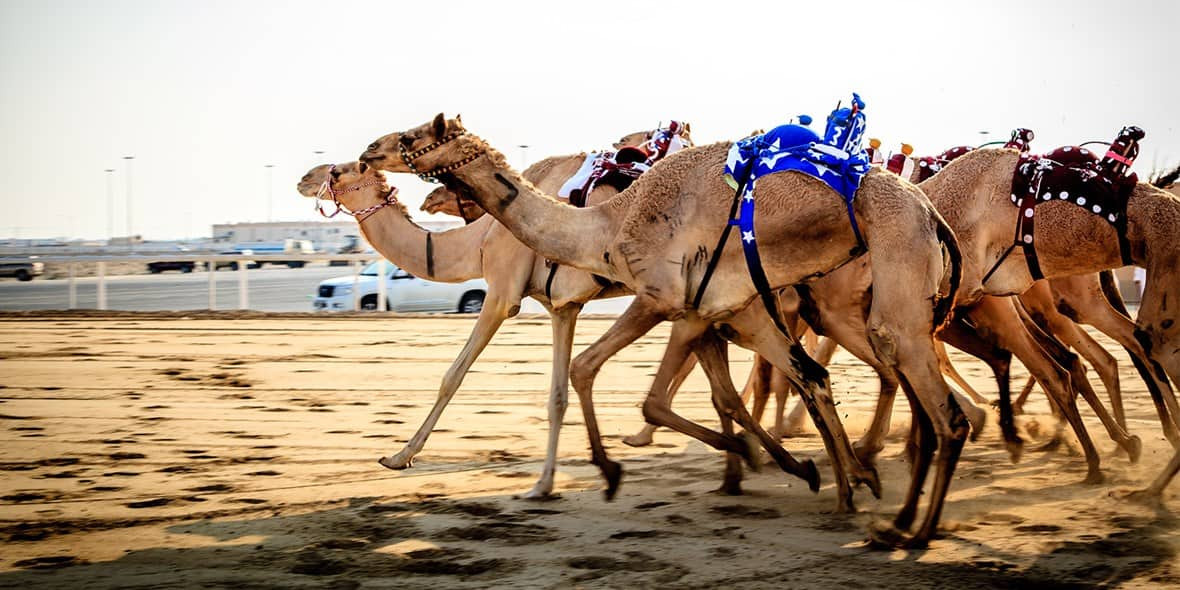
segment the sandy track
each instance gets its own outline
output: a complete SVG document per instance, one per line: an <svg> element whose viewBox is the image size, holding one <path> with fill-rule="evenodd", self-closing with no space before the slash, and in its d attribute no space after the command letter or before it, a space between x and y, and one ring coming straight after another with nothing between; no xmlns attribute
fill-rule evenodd
<svg viewBox="0 0 1180 590"><path fill-rule="evenodd" d="M585 436L576 400L567 414L558 484L561 499L537 503L512 497L532 487L543 454L550 329L544 317L511 320L478 362L412 470L394 472L378 467L374 459L401 447L430 407L441 376L471 327L471 317L429 318L80 313L63 315L9 314L0 316L0 540L0 587L157 588L719 587L821 587L1179 585L1176 523L1169 513L1121 501L1110 493L1142 486L1170 456L1143 385L1126 361L1121 371L1131 430L1145 439L1144 460L1136 466L1117 454L1095 419L1087 421L1105 457L1106 485L1080 485L1085 469L1080 457L1028 453L1020 465L1010 465L992 426L964 452L945 514L946 535L925 552L881 552L864 548L864 525L897 510L907 478L900 437L893 435L881 461L886 494L880 501L858 491L859 515L834 516L835 492L818 437L788 440L790 451L819 461L825 484L818 495L770 466L748 477L743 498L715 494L723 460L718 454L675 434L659 432L655 448L628 449L617 440L642 424L636 404L651 380L667 331L662 327L607 365L598 381L597 407L613 453L627 469L618 501L604 503L595 470L586 463ZM835 389L852 433L861 432L872 408L877 379L842 352L833 367ZM690 418L715 425L705 381L696 373L675 406ZM577 351L609 326L609 320L585 319L578 326ZM982 364L963 362L961 369L985 394L995 391ZM735 352L734 375L744 380L747 354ZM1039 394L1029 410L1044 425L1046 407ZM893 431L905 432L906 411L901 401ZM1124 352L1102 341L1121 360Z"/></svg>

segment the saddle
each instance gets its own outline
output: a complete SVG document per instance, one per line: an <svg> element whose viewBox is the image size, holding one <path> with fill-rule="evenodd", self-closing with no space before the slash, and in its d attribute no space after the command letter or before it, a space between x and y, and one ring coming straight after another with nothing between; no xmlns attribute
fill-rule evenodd
<svg viewBox="0 0 1180 590"><path fill-rule="evenodd" d="M568 198L570 203L577 207L584 207L587 199L597 185L604 183L620 191L625 190L637 178L666 156L690 145L680 136L687 127L683 122L671 121L667 127L662 127L651 132L649 140L642 147L625 147L615 152L589 153L582 166L559 190L558 196Z"/></svg>
<svg viewBox="0 0 1180 590"><path fill-rule="evenodd" d="M978 148L970 146L957 146L947 150L936 156L927 156L918 159L919 174L917 182L921 182L936 174L952 161L965 154ZM1023 153L1028 151L1030 143L1036 135L1028 128L1015 128L1012 133L1009 140L1003 144L1004 148L1016 149Z"/></svg>
<svg viewBox="0 0 1180 590"><path fill-rule="evenodd" d="M624 147L615 152L589 153L581 168L560 188L558 197L567 197L571 205L581 208L586 206L586 199L600 183L609 185L621 192L627 188L640 176L660 160L670 154L690 146L681 135L688 128L684 122L671 121L668 126L658 128L651 133L648 141L641 147ZM551 298L551 288L559 265L547 259L545 263L550 269L545 288L546 296ZM612 281L597 275L593 275L596 282L604 288L612 285Z"/></svg>
<svg viewBox="0 0 1180 590"><path fill-rule="evenodd" d="M851 106L843 108L839 106L829 115L824 136L821 140L815 132L803 125L790 124L777 127L766 133L738 141L729 150L723 178L736 190L729 219L703 275L693 303L694 308L699 306L732 229L738 226L748 270L753 283L776 327L790 339L790 334L778 313L777 302L760 261L755 232L755 210L756 182L761 176L784 172L797 172L819 179L841 195L846 205L852 230L857 240L857 246L850 253L850 258L865 252L866 246L857 224L852 204L861 180L870 168L870 154L862 147L865 127L864 102L854 92Z"/></svg>
<svg viewBox="0 0 1180 590"><path fill-rule="evenodd" d="M1123 128L1102 158L1082 146L1063 146L1043 155L1025 154L1021 156L1013 176L1010 201L1020 209L1015 243L1023 247L1030 272L1035 279L1043 278L1036 256L1034 226L1036 205L1057 200L1070 202L1104 219L1114 227L1118 235L1120 250L1124 263L1131 264L1129 243L1126 237L1126 210L1127 202L1138 181L1137 175L1129 170L1139 152L1138 142L1146 133L1135 125Z"/></svg>

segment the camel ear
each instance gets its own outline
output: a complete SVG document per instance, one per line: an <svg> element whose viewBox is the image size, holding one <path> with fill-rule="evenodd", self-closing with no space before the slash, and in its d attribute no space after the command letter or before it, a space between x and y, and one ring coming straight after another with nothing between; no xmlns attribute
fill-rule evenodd
<svg viewBox="0 0 1180 590"><path fill-rule="evenodd" d="M684 123L683 124L685 133L686 132L691 133L691 127L690 123L686 122Z"/></svg>
<svg viewBox="0 0 1180 590"><path fill-rule="evenodd" d="M434 119L432 123L432 127L436 139L439 139L445 136L447 127L446 120L444 114L440 112Z"/></svg>

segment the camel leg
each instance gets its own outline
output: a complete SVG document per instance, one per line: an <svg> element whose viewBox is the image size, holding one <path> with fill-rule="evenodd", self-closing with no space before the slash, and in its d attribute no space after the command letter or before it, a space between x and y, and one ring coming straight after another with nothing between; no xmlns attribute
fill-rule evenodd
<svg viewBox="0 0 1180 590"><path fill-rule="evenodd" d="M1086 377L1086 370L1076 355L1069 351L1065 344L1058 340L1055 333L1044 332L1040 327L1044 324L1048 329L1052 324L1046 325L1042 317L1033 318L1022 305L1018 305L1017 310L1028 331L1044 351L1068 370L1076 391L1080 392L1107 430L1109 436L1127 452L1132 463L1137 462L1140 454L1142 445L1139 437L1127 433L1117 422L1102 404ZM1067 328L1077 329L1076 325L1066 319L1063 325Z"/></svg>
<svg viewBox="0 0 1180 590"><path fill-rule="evenodd" d="M1023 414L1023 408L1027 400L1037 383L1036 378L1030 375L1027 379L1025 385L1023 386L1016 399L1012 404L1012 409L1015 414Z"/></svg>
<svg viewBox="0 0 1180 590"><path fill-rule="evenodd" d="M554 484L559 437L565 413L568 406L569 370L572 347L577 318L582 308L580 304L568 304L559 309L551 311L553 339L553 365L548 409L549 433L546 450L546 455L541 477L532 490L521 496L526 499L539 499L548 497L552 492Z"/></svg>
<svg viewBox="0 0 1180 590"><path fill-rule="evenodd" d="M874 275L874 301L869 317L869 338L877 357L884 366L893 368L910 404L913 414L911 428L916 436L918 461L913 466L910 489L906 503L895 519L892 531L875 539L893 545L924 547L934 535L959 456L968 436L969 428L966 418L941 375L934 345L931 308L905 303L913 288L902 281ZM935 469L935 479L928 494L929 502L925 517L917 532L907 539L902 531L908 530L917 512L917 506L928 470L932 464Z"/></svg>
<svg viewBox="0 0 1180 590"><path fill-rule="evenodd" d="M668 398L670 402L678 392L683 383L687 378L697 363L695 355L690 355L684 362L681 367L672 379L668 389ZM645 423L639 431L622 439L623 443L633 447L642 447L650 445L653 441L653 436L657 426L651 424Z"/></svg>
<svg viewBox="0 0 1180 590"><path fill-rule="evenodd" d="M1075 394L1070 386L1068 373L1047 356L1024 326L1013 299L1008 297L985 296L968 312L981 334L997 342L1000 346L1013 352L1048 393L1050 399L1065 416L1076 435L1085 455L1088 468L1086 483L1099 483L1104 480L1100 468L1100 458L1077 409Z"/></svg>
<svg viewBox="0 0 1180 590"><path fill-rule="evenodd" d="M894 521L894 527L902 531L908 531L917 515L918 503L922 494L922 489L935 453L937 444L933 424L913 399L909 398L912 418L910 430L905 449L911 468L911 481L904 502Z"/></svg>
<svg viewBox="0 0 1180 590"><path fill-rule="evenodd" d="M788 405L790 388L785 375L780 371L774 370L771 375L770 384L770 390L774 393L776 401L774 420L774 424L771 431L772 436L777 440L781 440L790 430L785 422L786 406ZM799 419L803 418L800 414ZM759 419L755 416L755 420Z"/></svg>
<svg viewBox="0 0 1180 590"><path fill-rule="evenodd" d="M862 465L855 457L832 399L827 371L808 356L796 340L790 340L767 321L765 307L756 301L721 325L723 334L743 346L756 350L787 376L793 386L799 390L815 425L823 440L833 468L838 492L838 511L853 511L851 483L866 483L876 498L880 496L880 484L876 469Z"/></svg>
<svg viewBox="0 0 1180 590"><path fill-rule="evenodd" d="M1002 436L1013 463L1019 462L1023 449L1023 442L1016 429L1010 394L1010 370L1012 353L1004 349L956 316L939 334L938 338L958 349L982 360L991 368L998 388L999 400L1000 425ZM977 434L973 423L972 441Z"/></svg>
<svg viewBox="0 0 1180 590"><path fill-rule="evenodd" d="M1088 291L1064 290L1058 294L1058 310L1064 315L1081 323L1088 324L1118 342L1127 352L1134 366L1147 387L1157 411L1164 434L1174 447L1180 448L1180 407L1169 383L1167 374L1159 364L1151 360L1136 336L1136 327L1129 317L1116 308L1104 297L1091 296ZM1054 291L1058 289L1059 282L1055 280Z"/></svg>
<svg viewBox="0 0 1180 590"><path fill-rule="evenodd" d="M1180 265L1174 260L1155 260L1148 268L1148 278L1140 308L1135 337L1147 353L1149 358L1169 376L1174 383L1180 384L1180 327L1177 323L1176 310L1178 304L1176 291L1168 287L1178 284ZM1144 493L1159 499L1163 490L1180 470L1180 451Z"/></svg>
<svg viewBox="0 0 1180 590"><path fill-rule="evenodd" d="M1125 430L1126 426L1125 412L1122 400L1117 361L1072 320L1059 312L1053 302L1053 298L1049 283L1045 281L1039 281L1019 297L1025 312L1029 314L1038 325L1043 326L1064 345L1077 351L1095 369L1108 392L1115 421Z"/></svg>
<svg viewBox="0 0 1180 590"><path fill-rule="evenodd" d="M935 349L938 356L939 363L942 374L952 379L975 404L985 404L989 401L976 391L957 370L950 360L946 350L945 345L941 340L935 340Z"/></svg>
<svg viewBox="0 0 1180 590"><path fill-rule="evenodd" d="M684 418L671 410L668 385L676 368L680 367L700 338L710 328L707 322L682 319L674 323L665 352L653 384L643 404L643 416L649 423L673 429L696 439L719 450L739 453L753 462L753 449L741 438L734 436L726 436ZM716 366L705 364L698 354L698 359L702 361L702 367L713 385L721 379ZM728 380L728 365L723 373ZM738 393L734 389L733 393L736 399ZM728 389L733 390L731 382Z"/></svg>
<svg viewBox="0 0 1180 590"><path fill-rule="evenodd" d="M570 367L570 380L578 395L591 448L592 463L598 466L607 484L604 494L608 502L616 494L621 480L622 468L620 464L608 458L601 437L593 405L592 393L593 381L601 367L610 357L645 334L667 317L642 297L637 297L630 306L600 338L575 358Z"/></svg>
<svg viewBox="0 0 1180 590"><path fill-rule="evenodd" d="M753 433L776 462L783 470L807 481L812 492L818 491L819 475L813 461L809 460L801 462L796 460L782 447L777 438L771 435L749 414L733 386L729 376L728 345L718 336L714 330L710 329L703 334L696 344L697 355L713 386L715 403L721 416L735 421L748 432Z"/></svg>
<svg viewBox="0 0 1180 590"><path fill-rule="evenodd" d="M741 395L741 399L744 405L752 398L753 402L751 413L755 420L761 423L772 387L771 383L773 367L762 356L755 354L749 377Z"/></svg>
<svg viewBox="0 0 1180 590"><path fill-rule="evenodd" d="M435 403L427 417L402 450L392 456L380 458L379 462L382 466L397 470L411 467L413 459L421 450L444 410L460 386L469 369L485 348L509 314L511 305L503 298L496 295L494 291L489 291L488 296L478 316L475 326L459 356L455 359L443 378Z"/></svg>

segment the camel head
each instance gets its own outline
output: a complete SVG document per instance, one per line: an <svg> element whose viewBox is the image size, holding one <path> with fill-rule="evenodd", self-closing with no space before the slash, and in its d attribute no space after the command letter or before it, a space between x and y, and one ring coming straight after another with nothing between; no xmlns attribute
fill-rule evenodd
<svg viewBox="0 0 1180 590"><path fill-rule="evenodd" d="M479 218L486 213L475 201L459 195L455 192L445 187L438 187L426 196L420 210L433 214L438 213L460 217L469 222Z"/></svg>
<svg viewBox="0 0 1180 590"><path fill-rule="evenodd" d="M324 164L314 167L305 174L298 184L298 192L305 197L332 200L334 195L337 202L350 211L359 211L383 202L392 191L383 174L375 168L362 162L350 162L337 165Z"/></svg>
<svg viewBox="0 0 1180 590"><path fill-rule="evenodd" d="M381 137L368 146L359 158L361 162L379 170L401 173L413 173L423 177L433 172L444 171L448 172L458 167L447 168L468 158L473 159L485 151L486 146L481 141L466 133L460 118L448 119L440 112L432 121L406 131L391 133Z"/></svg>

